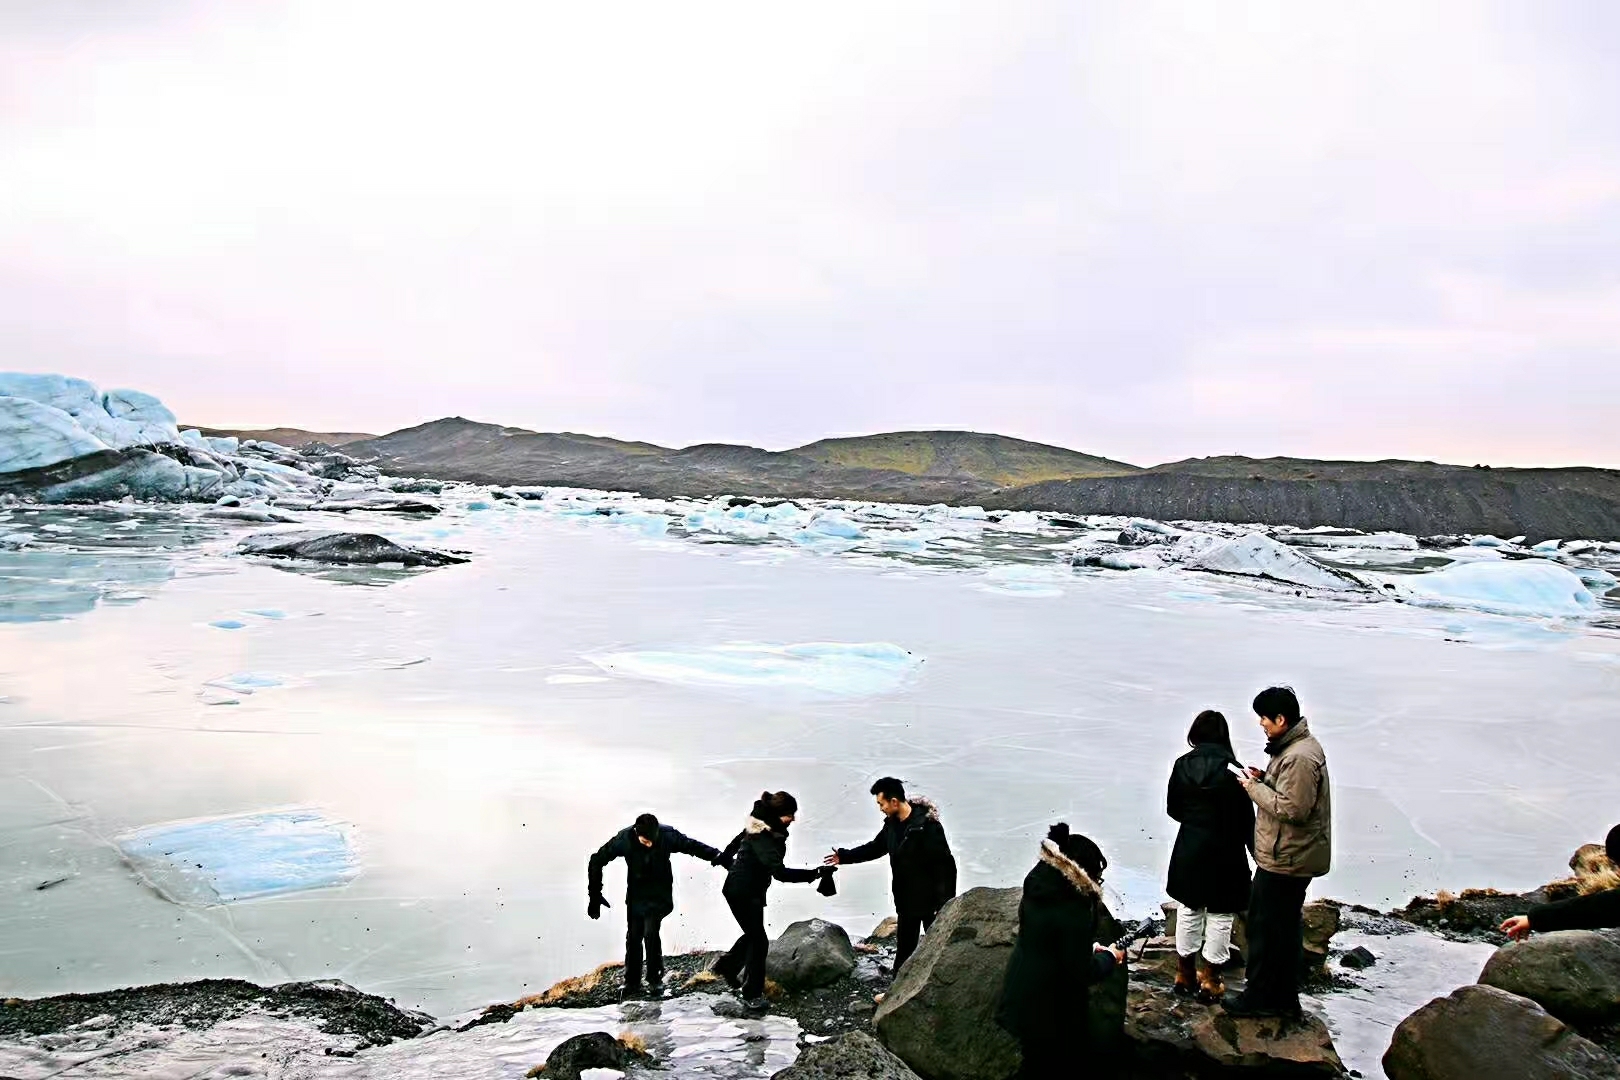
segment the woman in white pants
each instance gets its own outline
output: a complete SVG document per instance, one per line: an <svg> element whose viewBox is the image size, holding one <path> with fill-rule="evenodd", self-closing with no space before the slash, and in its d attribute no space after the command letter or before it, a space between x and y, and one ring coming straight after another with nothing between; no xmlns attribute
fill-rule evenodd
<svg viewBox="0 0 1620 1080"><path fill-rule="evenodd" d="M1247 909L1251 879L1248 855L1253 850L1254 806L1227 766L1237 764L1226 719L1220 712L1205 710L1196 717L1187 736L1191 750L1176 761L1168 784L1167 811L1180 824L1170 864L1166 891L1178 904L1176 942L1178 961L1175 990L1185 996L1195 992L1202 1001L1219 1001L1225 992L1221 972L1230 957L1230 945L1235 915Z"/></svg>

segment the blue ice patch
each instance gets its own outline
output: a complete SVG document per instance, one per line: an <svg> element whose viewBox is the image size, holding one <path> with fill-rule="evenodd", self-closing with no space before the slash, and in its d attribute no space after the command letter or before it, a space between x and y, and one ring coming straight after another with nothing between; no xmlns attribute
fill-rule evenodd
<svg viewBox="0 0 1620 1080"><path fill-rule="evenodd" d="M247 625L243 621L234 619L221 619L210 622L209 625L216 628L228 630L236 630L244 628Z"/></svg>
<svg viewBox="0 0 1620 1080"><path fill-rule="evenodd" d="M358 875L359 867L347 835L347 828L312 809L291 809L151 825L122 834L114 842L142 877L173 902L210 905L345 885Z"/></svg>
<svg viewBox="0 0 1620 1080"><path fill-rule="evenodd" d="M653 681L711 688L738 689L784 689L842 697L879 695L899 690L923 659L893 643L840 643L814 642L787 645L730 644L683 652L618 652L585 658L608 673Z"/></svg>

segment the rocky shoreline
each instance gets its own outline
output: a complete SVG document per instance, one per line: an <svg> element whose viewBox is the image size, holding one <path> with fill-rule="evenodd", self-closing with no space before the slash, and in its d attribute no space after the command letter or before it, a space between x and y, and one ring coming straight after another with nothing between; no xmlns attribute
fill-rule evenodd
<svg viewBox="0 0 1620 1080"><path fill-rule="evenodd" d="M1016 1068L1016 1047L990 1020L1000 977L1015 933L1019 889L975 888L952 901L899 980L892 978L892 920L859 941L823 919L795 924L773 943L770 1017L748 1017L708 970L717 954L705 950L668 958L665 990L654 997L622 1002L622 966L611 963L532 995L445 1023L340 983L295 983L265 988L234 980L210 980L7 1002L0 1006L0 1077L44 1077L76 1051L104 1064L94 1075L148 1075L108 1067L155 1044L154 1031L212 1037L218 1055L230 1058L241 1026L283 1025L300 1033L287 1060L231 1075L277 1077L433 1074L378 1072L380 1053L410 1056L418 1045L438 1062L484 1052L471 1041L542 1021L550 1063L530 1061L530 1075L571 1078L595 1066L634 1076L650 1069L673 1077L710 1075L682 1064L693 1052L678 1036L649 1049L639 1030L690 1030L704 1022L710 1051L732 1039L736 1074L805 1080L861 1075L896 1080L1002 1080ZM1473 1080L1493 1076L1620 1077L1620 934L1577 931L1542 935L1496 949L1475 984L1445 991L1395 1026L1382 1069L1391 1080ZM1341 1061L1332 1031L1313 1010L1297 1021L1235 1019L1172 991L1173 939L1170 927L1134 947L1129 967L1094 992L1095 1051L1117 1077L1145 1080L1233 1077L1342 1077L1363 1075ZM1307 908L1307 991L1319 1002L1356 989L1350 970L1391 960L1333 942L1342 929L1366 940L1416 934L1498 944L1500 918L1592 883L1579 876L1519 896L1481 889L1418 899L1392 913L1318 900ZM750 1045L762 1068L775 1056L795 1059L768 1073L753 1067ZM1227 976L1229 986L1242 986L1241 947Z"/></svg>

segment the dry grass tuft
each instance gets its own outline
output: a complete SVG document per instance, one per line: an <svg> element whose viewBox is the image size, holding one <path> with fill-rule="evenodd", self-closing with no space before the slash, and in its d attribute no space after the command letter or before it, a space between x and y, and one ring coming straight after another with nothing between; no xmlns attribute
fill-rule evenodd
<svg viewBox="0 0 1620 1080"><path fill-rule="evenodd" d="M543 1076L547 1068L546 1064L542 1064L534 1067L525 1073L525 1077L531 1079Z"/></svg>
<svg viewBox="0 0 1620 1080"><path fill-rule="evenodd" d="M635 1032L627 1030L618 1035L618 1040L626 1049L635 1054L644 1056L649 1054L647 1039Z"/></svg>
<svg viewBox="0 0 1620 1080"><path fill-rule="evenodd" d="M765 982L764 993L767 1000L773 1002L778 1002L784 999L787 995L783 987L775 981L767 978Z"/></svg>
<svg viewBox="0 0 1620 1080"><path fill-rule="evenodd" d="M684 985L687 988L694 988L724 983L721 976L710 970L698 970L687 979Z"/></svg>
<svg viewBox="0 0 1620 1080"><path fill-rule="evenodd" d="M1620 870L1609 858L1603 845L1587 844L1578 849L1569 864L1575 876L1577 891L1583 895L1620 887Z"/></svg>
<svg viewBox="0 0 1620 1080"><path fill-rule="evenodd" d="M611 971L622 968L622 963L606 963L587 974L564 979L541 993L518 999L512 1004L519 1009L556 1005L571 998L588 994L596 990L601 984L603 977Z"/></svg>

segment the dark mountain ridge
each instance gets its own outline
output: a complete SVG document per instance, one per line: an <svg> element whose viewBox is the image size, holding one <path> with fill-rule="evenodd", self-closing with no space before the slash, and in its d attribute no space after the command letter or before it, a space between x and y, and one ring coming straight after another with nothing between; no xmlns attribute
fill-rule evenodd
<svg viewBox="0 0 1620 1080"><path fill-rule="evenodd" d="M782 452L717 442L678 449L574 433L541 433L452 417L346 445L343 450L397 474L505 485L571 486L634 491L654 497L737 495L985 505L991 508L1300 526L1334 526L1417 535L1468 534L1620 540L1620 471L1594 468L1495 468L1397 460L1337 461L1229 456L1189 459L1145 469L1115 460L998 435L949 431L902 432L823 440Z"/></svg>

